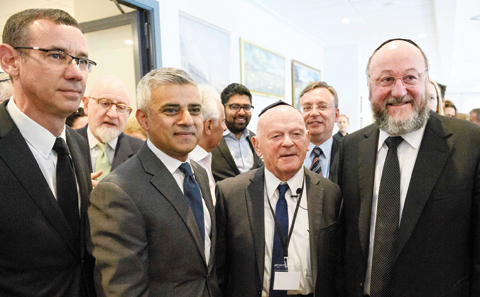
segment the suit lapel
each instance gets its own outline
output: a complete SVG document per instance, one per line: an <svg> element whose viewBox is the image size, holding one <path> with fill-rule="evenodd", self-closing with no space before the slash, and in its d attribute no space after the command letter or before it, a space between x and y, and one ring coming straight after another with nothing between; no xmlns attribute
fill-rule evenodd
<svg viewBox="0 0 480 297"><path fill-rule="evenodd" d="M138 151L137 156L141 162L146 172L152 175L151 184L170 202L186 225L205 263L204 247L193 212L191 211L187 201L181 190L178 186L176 181L160 159L151 151L146 144Z"/></svg>
<svg viewBox="0 0 480 297"><path fill-rule="evenodd" d="M122 132L118 137L117 145L116 145L114 158L113 161L111 168L112 171L117 167L127 160L134 154L132 149L128 140Z"/></svg>
<svg viewBox="0 0 480 297"><path fill-rule="evenodd" d="M416 160L408 190L402 215L397 246L397 257L410 237L423 211L425 205L430 195L435 184L438 179L453 148L453 144L448 142L448 138L451 134L444 131L439 120L436 115L432 114L427 124L418 155Z"/></svg>
<svg viewBox="0 0 480 297"><path fill-rule="evenodd" d="M320 231L321 221L323 215L322 212L324 201L324 190L320 183L319 177L311 171L304 167L305 173L305 181L307 192L307 201L309 221L309 230L313 230L313 232L310 232L310 249L311 269L313 277L314 287L315 287L317 276L317 262L318 264L317 255L317 247L318 239Z"/></svg>
<svg viewBox="0 0 480 297"><path fill-rule="evenodd" d="M79 251L77 246L75 246L75 237L66 220L59 206L38 165L36 160L26 142L5 108L5 103L0 106L0 126L2 127L0 131L0 157L10 169L22 185L24 189L32 200L52 226L64 240L75 255L79 258Z"/></svg>
<svg viewBox="0 0 480 297"><path fill-rule="evenodd" d="M251 231L253 235L254 246L260 280L263 282L264 265L265 257L265 234L264 227L265 229L264 216L264 168L262 165L255 173L250 184L245 191L245 195L247 210Z"/></svg>
<svg viewBox="0 0 480 297"><path fill-rule="evenodd" d="M366 130L364 135L365 139L359 143L358 152L358 165L360 200L355 203L359 203L359 214L358 221L360 241L364 255L368 255L369 244L371 213L373 192L375 171L377 150L378 145L379 131L374 125L371 125L371 129Z"/></svg>
<svg viewBox="0 0 480 297"><path fill-rule="evenodd" d="M209 213L211 221L211 255L209 260L208 267L209 273L212 269L213 265L213 255L215 255L216 239L216 233L215 214L214 210L213 201L211 197L210 187L209 186L207 173L203 174L199 173L204 169L194 161L190 160L191 164L193 168L194 174L196 180L199 185L201 192Z"/></svg>
<svg viewBox="0 0 480 297"><path fill-rule="evenodd" d="M220 151L223 155L225 159L236 175L238 175L241 173L240 172L233 158L224 138L222 138L218 147Z"/></svg>

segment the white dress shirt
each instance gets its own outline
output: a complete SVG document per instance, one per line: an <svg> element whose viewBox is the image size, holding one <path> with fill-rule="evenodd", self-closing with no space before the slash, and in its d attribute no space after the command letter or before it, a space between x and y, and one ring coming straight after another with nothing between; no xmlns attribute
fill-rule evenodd
<svg viewBox="0 0 480 297"><path fill-rule="evenodd" d="M57 200L56 181L56 167L58 155L53 149L56 139L56 137L43 127L23 113L15 104L14 100L10 100L6 107L7 111L18 128L28 145L45 179L55 198ZM66 144L66 133L64 128L59 137L63 138ZM81 208L81 203L80 194L78 190L78 181L77 186L79 208L79 212ZM73 161L71 166L74 166Z"/></svg>
<svg viewBox="0 0 480 297"><path fill-rule="evenodd" d="M329 139L317 147L320 147L323 153L320 155L319 159L322 170L322 175L326 178L330 177L329 176L330 164L331 154L333 142L333 137L330 137ZM308 168L310 168L314 159L313 150L316 146L316 145L310 142L309 145L309 151L308 151L304 162L304 166Z"/></svg>
<svg viewBox="0 0 480 297"><path fill-rule="evenodd" d="M225 141L236 164L241 174L242 173L247 172L253 168L254 161L254 157L253 152L247 139L249 132L246 128L242 133L240 139L236 139L235 135L227 129L223 133Z"/></svg>
<svg viewBox="0 0 480 297"><path fill-rule="evenodd" d="M197 145L193 151L189 153L189 158L193 160L203 167L207 172L208 174L209 184L211 195L213 202L214 207L216 203L215 190L215 181L213 176L211 167L212 159L212 154L206 151L201 146Z"/></svg>
<svg viewBox="0 0 480 297"><path fill-rule="evenodd" d="M309 225L307 201L306 185L303 189L302 198L300 204L288 250L288 266L290 270L293 266L301 272L300 283L300 289L297 291L288 291L288 294L300 294L305 295L313 293L313 282L311 269L309 231ZM275 210L279 195L277 188L281 181L265 168L264 212L265 220L265 251L264 274L262 296L268 296L270 287L271 263L275 226L275 222L268 201L270 198L271 207ZM285 195L287 203L289 224L289 233L291 226L299 197L292 197L292 193L296 194L297 189L301 189L304 181L304 167L302 166L301 170L286 183L290 186Z"/></svg>
<svg viewBox="0 0 480 297"><path fill-rule="evenodd" d="M96 145L100 142L99 141L93 134L90 130L90 126L88 126L87 129L87 133L90 151L91 157L92 168L92 172L96 172L95 171L96 162L98 158L102 153L101 149ZM113 164L113 161L115 153L115 149L118 141L118 136L111 141L107 144L106 148L106 152L110 162L110 164Z"/></svg>
<svg viewBox="0 0 480 297"><path fill-rule="evenodd" d="M401 176L400 185L400 225L404 205L413 170L425 129L425 125L420 129L400 136L404 139L397 148L397 152ZM376 218L379 188L388 148L384 140L391 136L382 130L380 130L375 171L374 185L371 216L370 231L370 239L367 271L364 286L364 294L370 294L370 289L372 266L373 247L374 243Z"/></svg>
<svg viewBox="0 0 480 297"><path fill-rule="evenodd" d="M179 168L179 167L183 162L169 156L159 149L148 139L147 144L152 151L162 162L173 176L179 187L182 192L184 191L183 187L183 183L185 175ZM210 214L202 196L202 202L204 215L205 235L205 258L208 266L211 250L211 219ZM190 158L185 161L190 164ZM193 166L191 171L194 172Z"/></svg>

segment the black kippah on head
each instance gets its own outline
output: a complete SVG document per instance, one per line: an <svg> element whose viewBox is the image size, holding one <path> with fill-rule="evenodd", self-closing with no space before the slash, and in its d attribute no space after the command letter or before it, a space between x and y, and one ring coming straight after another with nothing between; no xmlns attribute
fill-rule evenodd
<svg viewBox="0 0 480 297"><path fill-rule="evenodd" d="M292 106L284 101L280 100L271 104L266 107L260 112L259 117L268 110L274 108L274 107L283 105Z"/></svg>

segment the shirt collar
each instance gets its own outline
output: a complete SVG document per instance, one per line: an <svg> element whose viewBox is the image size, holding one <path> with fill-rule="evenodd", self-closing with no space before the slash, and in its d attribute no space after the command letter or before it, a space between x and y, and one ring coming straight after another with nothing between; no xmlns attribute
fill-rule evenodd
<svg viewBox="0 0 480 297"><path fill-rule="evenodd" d="M155 146L150 140L151 139L147 139L147 145L152 151L162 162L173 176L174 171L178 169L181 164L184 163L166 154ZM190 159L188 156L185 162L190 164ZM192 171L193 173L193 169L192 167Z"/></svg>
<svg viewBox="0 0 480 297"><path fill-rule="evenodd" d="M229 137L236 138L234 133L232 132L227 128L223 133L224 138L225 137ZM241 139L246 138L249 134L249 133L248 129L245 128L242 132L242 134L240 138Z"/></svg>
<svg viewBox="0 0 480 297"><path fill-rule="evenodd" d="M52 151L53 147L55 143L56 137L43 127L23 113L16 105L15 101L11 99L8 103L6 108L17 127L24 138L34 149L40 153L44 159L48 159L48 158ZM66 133L64 128L61 133L59 137L63 138L66 143Z"/></svg>
<svg viewBox="0 0 480 297"><path fill-rule="evenodd" d="M426 127L426 122L421 128L415 131L411 132L401 135L401 136L410 146L416 150L418 150L420 146ZM389 134L382 130L380 130L379 136L379 140L377 150L378 153L384 144L386 139L392 135L389 135Z"/></svg>
<svg viewBox="0 0 480 297"><path fill-rule="evenodd" d="M276 177L276 176L267 169L265 167L265 184L266 188L267 196L270 200L272 198L278 186L282 181ZM290 189L291 193L296 193L296 189L301 188L302 188L303 183L304 171L304 166L302 166L300 170L290 179L286 182L288 185Z"/></svg>
<svg viewBox="0 0 480 297"><path fill-rule="evenodd" d="M100 141L94 136L90 129L90 125L88 125L87 128L87 133L90 150L94 149ZM108 143L111 149L115 150L118 141L118 137L115 138L109 142Z"/></svg>
<svg viewBox="0 0 480 297"><path fill-rule="evenodd" d="M333 137L330 137L329 139L317 147L320 147L323 153L327 159L329 159L331 155L331 151L333 142ZM313 153L313 149L318 145L316 145L311 142L309 144L309 155L311 158L311 154Z"/></svg>
<svg viewBox="0 0 480 297"><path fill-rule="evenodd" d="M204 150L201 146L197 145L193 151L189 153L189 158L197 162L212 154Z"/></svg>

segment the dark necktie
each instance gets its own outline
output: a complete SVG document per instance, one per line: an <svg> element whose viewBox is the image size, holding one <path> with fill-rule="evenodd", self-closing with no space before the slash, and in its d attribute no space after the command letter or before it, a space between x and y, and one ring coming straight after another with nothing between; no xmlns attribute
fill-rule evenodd
<svg viewBox="0 0 480 297"><path fill-rule="evenodd" d="M280 297L287 296L287 291L273 291L274 275L274 264L284 264L284 251L281 239L283 239L285 244L288 236L288 213L287 202L285 198L285 194L289 187L288 184L281 184L278 186L279 198L276 205L275 216L281 231L282 236L279 235L278 228L275 227L273 247L272 254L272 266L271 275L270 292L269 297Z"/></svg>
<svg viewBox="0 0 480 297"><path fill-rule="evenodd" d="M189 163L183 163L178 167L185 175L183 184L184 190L184 194L193 213L198 226L203 244L205 241L205 234L204 217L202 199L201 192L199 187L194 177Z"/></svg>
<svg viewBox="0 0 480 297"><path fill-rule="evenodd" d="M312 151L314 158L312 163L310 167L310 170L318 174L322 175L322 171L320 163L320 159L319 159L323 152L322 151L320 147L317 146L316 145Z"/></svg>
<svg viewBox="0 0 480 297"><path fill-rule="evenodd" d="M389 149L386 158L382 174L379 190L375 229L374 248L372 262L371 288L370 296L375 297L386 297L393 296L393 289L394 285L393 274L397 238L399 227L400 199L400 171L397 150L398 145L403 141L403 137L389 137L385 141Z"/></svg>
<svg viewBox="0 0 480 297"><path fill-rule="evenodd" d="M69 151L64 140L60 137L56 139L53 149L57 152L58 158L56 168L56 181L57 197L58 203L67 221L75 235L78 237L80 233L79 231L80 227L80 220L78 206L78 195L76 182L72 164L69 155Z"/></svg>

